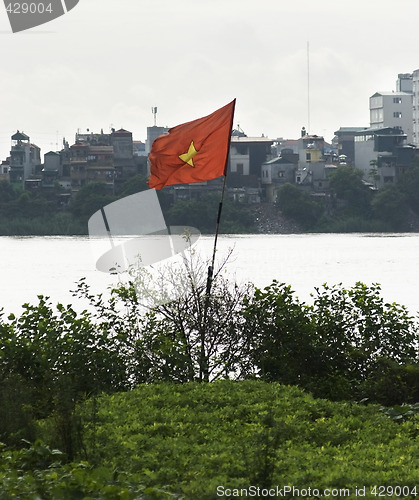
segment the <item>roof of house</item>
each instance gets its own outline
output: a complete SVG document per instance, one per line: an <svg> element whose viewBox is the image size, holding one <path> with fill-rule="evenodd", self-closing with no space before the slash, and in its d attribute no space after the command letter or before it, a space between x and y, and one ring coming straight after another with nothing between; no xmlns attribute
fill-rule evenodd
<svg viewBox="0 0 419 500"><path fill-rule="evenodd" d="M244 137L232 136L231 139L231 143L264 143L268 144L269 143L273 144L273 140L266 137Z"/></svg>
<svg viewBox="0 0 419 500"><path fill-rule="evenodd" d="M116 131L112 132L112 135L127 135L131 136L132 134L132 133L122 128Z"/></svg>
<svg viewBox="0 0 419 500"><path fill-rule="evenodd" d="M28 141L30 139L29 136L28 136L22 132L19 132L19 130L17 130L16 134L12 135L11 139L14 140L26 140Z"/></svg>
<svg viewBox="0 0 419 500"><path fill-rule="evenodd" d="M334 133L335 135L345 133L351 133L360 132L369 128L370 127L340 127L339 130L335 131Z"/></svg>
<svg viewBox="0 0 419 500"><path fill-rule="evenodd" d="M413 94L409 92L397 91L380 91L375 93L370 97L387 96L406 96L411 95Z"/></svg>

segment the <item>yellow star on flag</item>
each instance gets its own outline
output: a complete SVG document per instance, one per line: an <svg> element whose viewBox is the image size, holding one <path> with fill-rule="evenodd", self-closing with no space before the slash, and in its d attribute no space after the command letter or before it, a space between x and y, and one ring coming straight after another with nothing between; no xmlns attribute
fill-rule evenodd
<svg viewBox="0 0 419 500"><path fill-rule="evenodd" d="M191 143L189 147L188 152L180 155L179 156L180 159L191 166L191 167L195 167L194 163L193 162L193 157L199 152L195 149L194 144L192 140Z"/></svg>

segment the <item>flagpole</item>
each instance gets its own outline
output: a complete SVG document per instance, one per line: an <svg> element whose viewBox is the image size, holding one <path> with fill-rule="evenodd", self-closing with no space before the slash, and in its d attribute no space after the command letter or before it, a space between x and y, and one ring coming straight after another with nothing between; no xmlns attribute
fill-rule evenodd
<svg viewBox="0 0 419 500"><path fill-rule="evenodd" d="M228 169L229 156L231 141L231 136L233 127L233 123L235 107L236 99L234 99L233 110L232 109L230 128L230 134L228 139L228 143L226 159L224 169L224 177L221 196L219 204L217 219L216 224L215 234L212 258L211 264L208 268L208 273L206 291L206 302L204 312L204 318L206 321L206 315L209 303L209 299L214 271L216 250L219 231L222 210L226 186L227 173Z"/></svg>
<svg viewBox="0 0 419 500"><path fill-rule="evenodd" d="M221 198L219 204L216 225L214 242L212 258L210 266L208 268L208 273L206 291L206 296L209 298L212 282L215 263L215 259L217 247L217 243L219 231L222 210L226 185L226 180L227 176L225 173L224 177L222 189Z"/></svg>
<svg viewBox="0 0 419 500"><path fill-rule="evenodd" d="M213 279L216 251L220 224L224 198L226 187L226 183L230 148L231 142L231 135L233 126L233 122L235 105L235 98L234 101L234 105L231 118L230 131L230 135L228 141L227 153L224 171L224 177L221 196L219 204L216 225L212 258L211 263L208 268L204 307L202 323L200 329L201 344L200 369L200 380L209 381L208 362L205 350L205 337L208 313L210 301L211 290Z"/></svg>
<svg viewBox="0 0 419 500"><path fill-rule="evenodd" d="M213 251L211 263L208 267L208 269L204 307L202 322L200 326L200 338L201 344L200 349L201 353L200 360L200 381L209 381L208 363L206 354L205 343L207 321L213 277L215 262L216 249L222 210L226 184L227 170L226 168L223 184L221 196L219 204L214 241Z"/></svg>

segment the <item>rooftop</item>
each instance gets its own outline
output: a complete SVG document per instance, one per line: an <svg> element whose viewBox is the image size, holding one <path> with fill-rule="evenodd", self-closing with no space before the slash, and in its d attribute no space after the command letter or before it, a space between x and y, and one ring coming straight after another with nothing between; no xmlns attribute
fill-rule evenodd
<svg viewBox="0 0 419 500"><path fill-rule="evenodd" d="M30 140L29 136L28 136L22 132L19 132L19 130L17 130L16 134L12 135L11 138L13 140L23 140L28 141Z"/></svg>
<svg viewBox="0 0 419 500"><path fill-rule="evenodd" d="M231 139L231 143L271 143L275 142L273 140L266 137L244 137L232 136Z"/></svg>

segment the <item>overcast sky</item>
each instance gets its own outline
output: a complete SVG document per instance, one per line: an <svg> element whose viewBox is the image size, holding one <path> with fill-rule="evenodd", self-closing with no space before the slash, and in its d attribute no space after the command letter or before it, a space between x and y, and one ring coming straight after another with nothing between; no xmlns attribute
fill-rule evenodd
<svg viewBox="0 0 419 500"><path fill-rule="evenodd" d="M137 140L146 140L146 126L153 125L152 106L158 106L157 125L172 126L206 115L237 98L234 124L240 126L248 136L298 138L302 126L330 141L335 130L342 126L369 126L369 96L380 90L395 90L397 73L409 73L419 68L419 45L417 34L418 0L352 0L348 2L325 0L307 1L257 0L80 0L78 5L62 17L29 31L13 34L4 7L0 5L0 161L7 156L11 146L10 136L18 130L23 131L42 149L41 153L61 149L63 136L72 145L76 131L109 132L111 127L129 129Z"/></svg>

